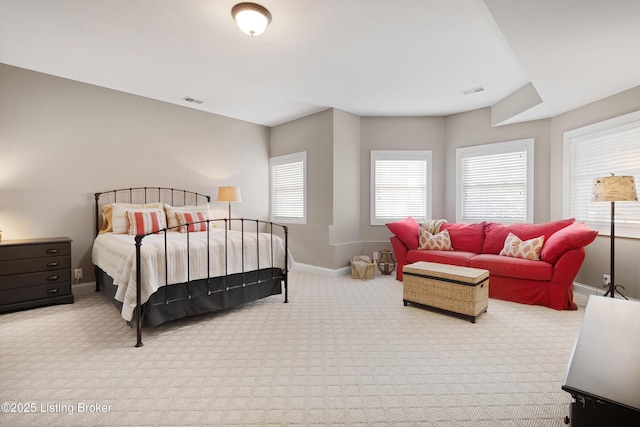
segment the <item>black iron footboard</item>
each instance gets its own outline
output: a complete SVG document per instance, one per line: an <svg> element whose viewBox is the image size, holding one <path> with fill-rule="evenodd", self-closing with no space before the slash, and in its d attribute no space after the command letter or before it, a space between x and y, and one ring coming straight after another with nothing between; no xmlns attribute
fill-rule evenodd
<svg viewBox="0 0 640 427"><path fill-rule="evenodd" d="M183 224L177 227L161 229L157 232L139 235L135 236L136 256L136 301L135 318L137 338L136 348L142 346L143 305L141 301L141 246L144 238L152 234L162 233L164 235L165 285L156 292L164 292L164 300L153 304L168 304L185 299L204 298L239 288L244 288L275 280L282 281L284 285L284 303L288 303L288 226L260 220L240 218L225 219L227 218L200 221ZM172 284L168 280L167 232L186 226L186 233L187 294L179 297L169 295L169 288ZM206 281L206 291L202 290L198 291L195 286L191 288L190 266L189 225L207 223L206 231L207 235L207 278L201 280ZM210 230L215 222L224 222L224 236L225 246L224 250L225 264L225 271L223 275L211 277L209 257L211 252ZM228 221L241 223L241 273L229 275L228 241ZM245 271L244 248L246 222L255 224L256 241L257 269L252 271ZM276 268L274 264L274 227L282 230L284 238L284 269ZM267 264L260 265L260 243L259 236L262 232L270 236L271 258ZM230 276L241 277L241 280L230 281ZM260 226L266 227L267 231L260 232ZM215 281L216 278L221 278L221 283ZM243 302L248 302L253 299L248 299Z"/></svg>

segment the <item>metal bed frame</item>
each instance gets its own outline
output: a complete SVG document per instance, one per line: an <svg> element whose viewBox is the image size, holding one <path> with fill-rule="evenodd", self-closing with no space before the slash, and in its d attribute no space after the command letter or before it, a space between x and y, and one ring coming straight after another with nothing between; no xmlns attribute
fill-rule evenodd
<svg viewBox="0 0 640 427"><path fill-rule="evenodd" d="M271 286L280 281L278 293L282 293L280 287L284 282L284 303L288 303L288 226L262 220L239 218L221 218L194 222L160 230L164 236L165 264L165 284L153 294L155 301L150 297L146 303L141 303L141 246L145 237L153 233L135 235L136 259L136 305L134 317L130 323L135 322L137 341L135 347L142 347L142 330L144 315L155 306L167 305L177 302L182 302L198 298L219 298L224 300L223 294L254 286ZM211 277L210 265L207 261L207 279L190 280L189 233L187 226L186 238L187 244L187 282L177 284L168 283L167 232L173 229L204 222L211 224L218 222L224 222L225 242L225 271L223 276ZM110 194L113 200L106 203L169 203L175 206L184 206L190 203L198 205L205 200L209 204L211 196L190 191L163 187L134 187L95 193L95 236L100 231L101 199ZM228 226L233 222L239 222L242 241L242 249L241 256L242 272L230 275L228 271ZM246 223L255 224L257 261L257 271L244 271L244 251L245 227ZM271 262L268 267L260 269L259 236L261 226L270 235L271 253ZM284 270L273 266L273 250L274 228L282 230L284 238ZM272 290L267 296L264 290L235 300L238 304L249 302L275 294ZM96 292L100 292L100 279L109 276L96 265ZM186 292L178 293L170 292L169 288L174 286L186 287ZM222 305L223 307L196 311L196 315L231 307ZM207 227L207 259L210 253L209 228ZM158 321L155 325L185 316L179 315L170 319ZM114 304L119 307L119 302L112 297ZM126 201L121 200L126 196ZM177 200L181 196L182 200Z"/></svg>

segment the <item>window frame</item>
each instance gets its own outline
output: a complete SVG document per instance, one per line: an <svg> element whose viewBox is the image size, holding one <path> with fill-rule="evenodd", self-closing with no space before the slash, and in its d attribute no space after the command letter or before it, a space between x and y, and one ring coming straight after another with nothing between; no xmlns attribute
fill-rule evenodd
<svg viewBox="0 0 640 427"><path fill-rule="evenodd" d="M535 150L534 137L516 140L462 147L456 149L456 222L461 223L473 223L475 220L464 219L462 194L463 190L462 169L462 161L464 157L476 157L492 155L505 154L524 151L526 155L525 188L525 215L524 222L529 223L533 222L534 204L535 193L534 192L534 181L535 173L534 164ZM493 221L508 224L517 223L521 221L509 221L505 219L495 218L496 219L487 218L487 221Z"/></svg>
<svg viewBox="0 0 640 427"><path fill-rule="evenodd" d="M376 160L415 160L426 161L426 170L425 207L424 218L415 218L418 222L431 218L432 212L432 150L371 150L370 157L370 166L371 170L370 179L370 225L384 225L389 222L406 219L408 215L382 219L376 217Z"/></svg>
<svg viewBox="0 0 640 427"><path fill-rule="evenodd" d="M270 221L275 222L297 224L307 224L307 203L308 199L307 174L307 151L295 153L272 157L269 160L270 164L269 169L270 176L269 183L270 211ZM302 161L303 171L303 217L301 218L297 217L275 216L275 196L274 189L275 179L274 175L275 167L295 163L297 163Z"/></svg>
<svg viewBox="0 0 640 427"><path fill-rule="evenodd" d="M603 206L599 209L604 211L605 218L600 221L593 221L586 218L580 218L573 213L572 204L572 178L573 172L572 143L595 143L597 139L613 135L630 130L640 130L640 110L577 128L563 133L563 216L569 218L575 217L576 221L585 222L590 228L599 231L599 235L610 236L611 232L610 215L610 203L597 202ZM615 204L616 214L616 237L622 237L640 239L640 225L634 226L621 221L623 214L620 208L628 203L640 203L640 202L619 202ZM607 176L610 172L619 175L633 175L636 179L640 179L640 167L637 173L628 173L615 166L611 167L607 166L607 172L595 172L592 178ZM636 182L636 189L640 184ZM636 216L640 220L640 213Z"/></svg>

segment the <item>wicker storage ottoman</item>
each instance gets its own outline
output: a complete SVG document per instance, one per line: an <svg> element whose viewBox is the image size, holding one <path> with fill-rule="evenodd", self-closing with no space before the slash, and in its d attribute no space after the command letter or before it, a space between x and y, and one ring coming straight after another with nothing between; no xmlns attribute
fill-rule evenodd
<svg viewBox="0 0 640 427"><path fill-rule="evenodd" d="M428 262L417 262L403 267L403 301L405 306L410 302L416 303L461 315L475 323L476 317L488 310L488 297L489 275L488 270Z"/></svg>

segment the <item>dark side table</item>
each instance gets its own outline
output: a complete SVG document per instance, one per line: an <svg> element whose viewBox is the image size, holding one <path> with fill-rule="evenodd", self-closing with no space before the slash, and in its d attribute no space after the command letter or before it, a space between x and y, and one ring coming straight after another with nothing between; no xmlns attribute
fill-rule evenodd
<svg viewBox="0 0 640 427"><path fill-rule="evenodd" d="M571 394L570 416L564 421L574 427L595 426L640 426L640 302L599 296L590 296L585 311L579 333L570 360L562 389Z"/></svg>

